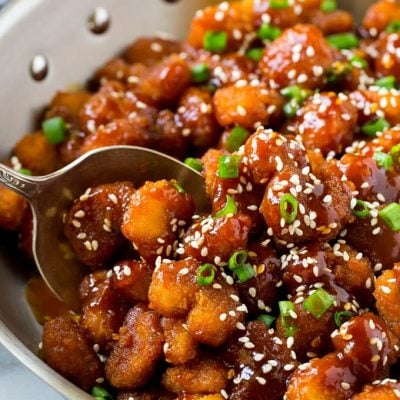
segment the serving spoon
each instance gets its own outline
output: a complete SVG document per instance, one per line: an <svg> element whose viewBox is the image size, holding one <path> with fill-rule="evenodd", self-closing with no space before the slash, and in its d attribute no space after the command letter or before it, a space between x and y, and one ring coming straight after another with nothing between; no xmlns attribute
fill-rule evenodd
<svg viewBox="0 0 400 400"><path fill-rule="evenodd" d="M60 170L45 176L38 176L34 177L23 175L0 163L0 183L12 190L22 195L29 201L33 214L33 253L36 264L44 280L52 291L70 308L75 311L79 311L80 307L78 292L79 284L90 269L79 262L74 255L63 234L64 228L63 217L73 201L89 188L101 184L119 181L131 181L137 188L147 181L154 181L162 179L174 179L189 193L193 195L197 213L209 209L209 201L206 195L203 177L199 173L178 160L156 151L140 147L130 146L112 146L94 150L85 154Z"/></svg>

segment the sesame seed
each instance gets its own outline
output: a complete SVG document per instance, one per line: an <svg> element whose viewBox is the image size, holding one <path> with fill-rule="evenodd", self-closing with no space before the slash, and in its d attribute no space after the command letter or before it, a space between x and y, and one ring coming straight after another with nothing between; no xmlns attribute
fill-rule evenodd
<svg viewBox="0 0 400 400"><path fill-rule="evenodd" d="M189 269L187 268L182 268L178 273L178 274L183 275L183 276L188 274L189 273Z"/></svg>
<svg viewBox="0 0 400 400"><path fill-rule="evenodd" d="M346 382L341 382L341 387L345 390L349 390L350 388L350 384Z"/></svg>
<svg viewBox="0 0 400 400"><path fill-rule="evenodd" d="M385 286L381 285L383 286L380 286L381 289L384 293L389 294L391 293L391 289L389 287Z"/></svg>
<svg viewBox="0 0 400 400"><path fill-rule="evenodd" d="M221 313L223 314L220 314L219 318L221 321L225 321L227 318L227 314L225 313Z"/></svg>
<svg viewBox="0 0 400 400"><path fill-rule="evenodd" d="M108 199L114 203L114 204L118 204L118 199L116 195L112 193L111 193L109 194L108 195Z"/></svg>

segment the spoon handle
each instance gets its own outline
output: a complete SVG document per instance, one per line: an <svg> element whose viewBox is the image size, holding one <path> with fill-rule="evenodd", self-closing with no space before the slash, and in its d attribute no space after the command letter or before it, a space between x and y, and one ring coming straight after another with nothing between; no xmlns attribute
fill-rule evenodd
<svg viewBox="0 0 400 400"><path fill-rule="evenodd" d="M8 188L24 196L29 200L33 199L38 191L39 187L39 183L36 179L19 173L3 164L0 164L0 184L2 184Z"/></svg>

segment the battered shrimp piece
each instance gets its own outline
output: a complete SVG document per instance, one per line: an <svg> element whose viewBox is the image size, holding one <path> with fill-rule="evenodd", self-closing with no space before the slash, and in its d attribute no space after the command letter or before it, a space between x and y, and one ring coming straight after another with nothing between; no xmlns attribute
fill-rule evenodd
<svg viewBox="0 0 400 400"><path fill-rule="evenodd" d="M399 81L400 77L400 55L395 50L400 47L400 37L399 33L387 33L385 32L380 34L379 38L375 44L378 54L375 60L375 69L379 77L380 76L386 76L391 75L395 76ZM400 6L399 8L399 15L400 13Z"/></svg>
<svg viewBox="0 0 400 400"><path fill-rule="evenodd" d="M350 13L343 10L335 10L335 11L326 13L319 8L317 8L307 13L307 22L317 27L326 35L335 34L337 33L348 32L352 30L354 21L352 16Z"/></svg>
<svg viewBox="0 0 400 400"><path fill-rule="evenodd" d="M175 249L177 244L176 240L180 237L182 228L190 221L195 209L194 203L192 197L181 188L173 181L160 180L156 182L147 182L133 194L124 215L121 229L124 236L131 241L141 256L149 263L153 263L158 256L165 256L169 257Z"/></svg>
<svg viewBox="0 0 400 400"><path fill-rule="evenodd" d="M233 51L238 49L243 42L245 35L253 31L251 5L245 2L240 2L229 3L225 2L215 6L211 6L197 12L191 23L187 39L188 43L192 46L199 49L204 47L204 40L207 33L211 31L216 32L226 32L227 36L227 49Z"/></svg>
<svg viewBox="0 0 400 400"><path fill-rule="evenodd" d="M124 242L120 229L124 212L127 207L130 197L134 192L133 185L129 182L115 182L117 183L100 185L93 188L89 189L75 201L72 207L67 214L65 221L64 232L70 244L80 261L86 265L92 267L98 267L103 265L113 257Z"/></svg>
<svg viewBox="0 0 400 400"><path fill-rule="evenodd" d="M376 306L380 316L395 335L400 338L400 304L398 300L400 293L400 264L395 264L393 269L385 271L376 279L376 288L374 294L376 301Z"/></svg>
<svg viewBox="0 0 400 400"><path fill-rule="evenodd" d="M313 89L322 85L324 77L324 73L331 67L333 60L332 50L319 29L311 25L302 25L300 24L286 30L282 35L268 46L266 48L259 65L263 79L266 83L275 88L277 87L282 88L287 86L299 84L306 88Z"/></svg>
<svg viewBox="0 0 400 400"><path fill-rule="evenodd" d="M197 282L197 272L201 265L199 262L192 258L188 258L180 261L163 262L155 269L149 290L149 299L150 307L160 314L167 317L183 317L189 312L195 300L195 295L200 288Z"/></svg>
<svg viewBox="0 0 400 400"><path fill-rule="evenodd" d="M162 379L162 383L167 390L178 394L184 392L191 394L210 394L217 393L226 388L227 380L227 372L222 363L210 358L200 358L179 366L175 366L168 368L163 375Z"/></svg>
<svg viewBox="0 0 400 400"><path fill-rule="evenodd" d="M56 170L60 166L57 155L56 149L54 145L50 144L42 132L37 132L26 135L15 145L14 154L22 165L23 167L28 169L35 175L46 175Z"/></svg>
<svg viewBox="0 0 400 400"><path fill-rule="evenodd" d="M217 278L211 286L204 286L196 293L193 307L188 315L187 322L188 329L192 337L197 341L208 346L217 347L222 345L236 329L237 324L243 322L245 309L238 300L238 292L229 279L225 274L225 279Z"/></svg>
<svg viewBox="0 0 400 400"><path fill-rule="evenodd" d="M227 126L236 124L252 130L256 124L268 125L272 119L276 119L282 114L283 100L282 96L277 92L273 90L267 90L264 85L254 86L248 85L244 86L233 85L217 90L214 96L215 115L220 125Z"/></svg>
<svg viewBox="0 0 400 400"><path fill-rule="evenodd" d="M185 320L176 318L162 318L161 323L164 333L165 341L164 348L164 353L166 361L172 364L183 364L197 357L198 353L198 344L189 332Z"/></svg>
<svg viewBox="0 0 400 400"><path fill-rule="evenodd" d="M298 112L293 120L288 123L286 129L289 133L302 136L302 141L307 149L320 149L323 155L327 155L331 151L336 153L340 153L353 142L353 133L356 127L358 114L356 108L348 99L331 92L323 92L309 97Z"/></svg>
<svg viewBox="0 0 400 400"><path fill-rule="evenodd" d="M243 163L247 168L254 182L259 183L265 183L269 181L277 171L281 171L284 166L290 166L302 169L307 166L307 159L304 147L296 141L279 134L271 130L265 130L260 128L245 142L245 150L243 159Z"/></svg>
<svg viewBox="0 0 400 400"><path fill-rule="evenodd" d="M51 320L46 323L44 327L42 340L43 346L42 350L44 360L53 368L67 379L78 385L86 391L96 384L96 380L104 376L103 367L99 359L87 337L83 329L79 327L77 323L67 316L63 316Z"/></svg>
<svg viewBox="0 0 400 400"><path fill-rule="evenodd" d="M362 391L358 394L353 396L350 400L397 400L400 396L400 384L398 381L391 379L386 379L380 382L373 385L368 385L364 387Z"/></svg>
<svg viewBox="0 0 400 400"><path fill-rule="evenodd" d="M163 339L163 334L160 324L159 316L154 312L149 310L144 306L139 305L132 308L126 316L124 324L120 330L119 335L119 339L109 357L105 365L106 376L108 381L115 387L119 389L132 389L146 384L154 373L157 362L162 353Z"/></svg>
<svg viewBox="0 0 400 400"><path fill-rule="evenodd" d="M157 37L140 37L127 47L123 54L123 57L128 63L133 64L140 63L148 66L152 66L158 63L168 56L175 53L180 53L182 49L182 45L180 42L168 39Z"/></svg>
<svg viewBox="0 0 400 400"><path fill-rule="evenodd" d="M209 91L202 89L191 87L182 96L179 102L178 114L179 120L182 125L182 135L189 138L192 145L199 149L207 149L215 144L219 137L220 129L215 118L212 100L212 96Z"/></svg>
<svg viewBox="0 0 400 400"><path fill-rule="evenodd" d="M373 35L384 30L389 23L396 21L400 19L400 6L398 3L387 0L381 0L371 5L365 15L363 22L363 26Z"/></svg>
<svg viewBox="0 0 400 400"><path fill-rule="evenodd" d="M28 207L28 203L25 198L15 192L10 190L3 186L0 186L0 228L8 230L17 230L21 226L25 212Z"/></svg>
<svg viewBox="0 0 400 400"><path fill-rule="evenodd" d="M298 365L296 358L286 344L276 336L273 330L269 329L260 321L253 321L248 324L245 330L238 331L236 336L229 341L224 357L225 364L234 370L234 377L230 384L231 394L230 398L233 400L280 400L285 392L286 386L286 382Z"/></svg>

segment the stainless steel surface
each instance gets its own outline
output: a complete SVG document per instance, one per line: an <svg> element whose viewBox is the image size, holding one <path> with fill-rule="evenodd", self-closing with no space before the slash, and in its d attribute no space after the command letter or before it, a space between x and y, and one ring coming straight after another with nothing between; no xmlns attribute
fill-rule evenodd
<svg viewBox="0 0 400 400"><path fill-rule="evenodd" d="M49 175L40 177L30 177L22 175L0 163L0 183L26 197L30 203L33 213L33 254L38 268L44 280L57 296L73 310L80 312L78 288L87 270L74 256L72 250L63 236L63 215L71 205L73 200L85 192L88 188L96 185L118 181L132 181L136 188L148 181L163 179L176 179L180 185L193 195L198 213L205 212L209 207L209 202L205 190L204 181L202 175L176 159L152 150L133 146L114 146L92 151L84 155L65 167Z"/></svg>
<svg viewBox="0 0 400 400"><path fill-rule="evenodd" d="M76 1L48 0L15 0L0 12L0 61L2 68L0 79L1 86L0 97L1 144L0 157L6 156L18 137L31 130L36 117L56 90L63 89L74 83L83 83L97 66L124 47L134 38L140 35L151 35L157 32L167 32L178 37L182 37L195 10L210 2L206 0L184 0L168 4L161 0L84 0ZM35 355L41 334L41 328L34 319L25 300L24 293L25 283L30 275L25 260L12 251L13 246L5 234L0 236L0 341L25 365L66 397L75 400L92 398L53 371ZM103 35L93 35L87 28L87 18L99 5L107 8L111 15L111 28ZM49 61L49 73L43 81L37 82L31 78L29 68L33 58L38 55L44 55ZM359 15L374 0L339 0L341 6Z"/></svg>

